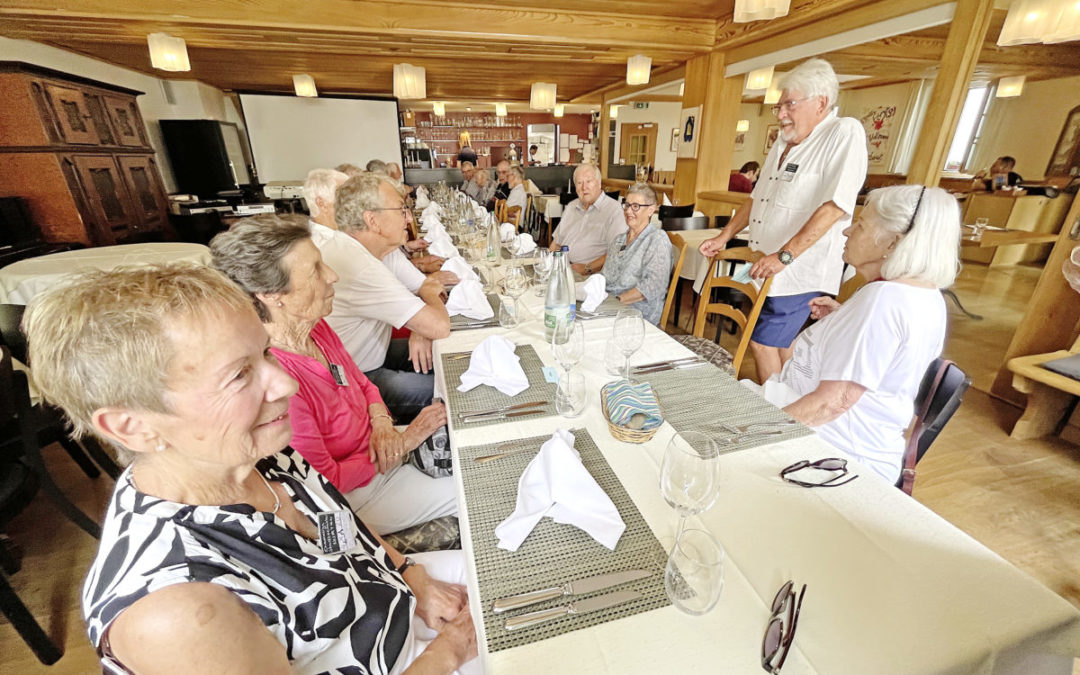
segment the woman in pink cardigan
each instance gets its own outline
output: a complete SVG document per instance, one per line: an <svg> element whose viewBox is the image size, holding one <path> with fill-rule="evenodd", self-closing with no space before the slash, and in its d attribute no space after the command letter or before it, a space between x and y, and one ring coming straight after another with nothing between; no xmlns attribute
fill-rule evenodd
<svg viewBox="0 0 1080 675"><path fill-rule="evenodd" d="M398 432L378 390L355 365L338 336L324 320L332 308L336 274L323 261L304 221L273 216L248 217L211 241L212 262L250 295L269 336L269 349L299 385L299 392L291 398L289 413L294 432L291 444L308 462L342 492L360 518L377 534L391 533L439 517L457 514L456 491L451 477L433 479L405 462L408 453L425 443L447 422L443 403L427 406L404 431ZM446 443L444 430L439 440Z"/></svg>

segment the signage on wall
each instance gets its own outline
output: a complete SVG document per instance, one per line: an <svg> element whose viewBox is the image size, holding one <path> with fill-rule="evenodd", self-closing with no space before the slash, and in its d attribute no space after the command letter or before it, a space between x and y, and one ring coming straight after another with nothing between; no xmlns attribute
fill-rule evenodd
<svg viewBox="0 0 1080 675"><path fill-rule="evenodd" d="M693 108L684 108L681 112L680 125L678 129L679 140L677 158L696 158L700 131L701 105Z"/></svg>
<svg viewBox="0 0 1080 675"><path fill-rule="evenodd" d="M897 106L879 105L863 109L863 113L859 118L866 132L869 167L881 167L886 164L893 134L893 128L897 112Z"/></svg>

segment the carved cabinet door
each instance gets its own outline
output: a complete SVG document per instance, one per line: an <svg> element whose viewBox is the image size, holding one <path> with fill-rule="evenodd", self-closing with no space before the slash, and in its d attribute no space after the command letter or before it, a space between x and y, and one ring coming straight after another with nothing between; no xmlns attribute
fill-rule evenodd
<svg viewBox="0 0 1080 675"><path fill-rule="evenodd" d="M132 204L138 218L140 231L158 230L166 222L168 214L168 206L164 197L165 192L153 157L148 155L119 156L118 161L129 192L132 197Z"/></svg>
<svg viewBox="0 0 1080 675"><path fill-rule="evenodd" d="M123 177L113 157L108 155L76 155L74 159L75 165L88 199L93 216L108 229L116 240L126 239L139 222Z"/></svg>
<svg viewBox="0 0 1080 675"><path fill-rule="evenodd" d="M57 122L65 141L72 144L96 145L101 142L92 122L92 117L83 92L77 89L47 83L46 88Z"/></svg>
<svg viewBox="0 0 1080 675"><path fill-rule="evenodd" d="M111 96L105 96L104 99L106 103L109 116L117 133L119 145L139 147L145 145L141 131L142 122L134 99Z"/></svg>

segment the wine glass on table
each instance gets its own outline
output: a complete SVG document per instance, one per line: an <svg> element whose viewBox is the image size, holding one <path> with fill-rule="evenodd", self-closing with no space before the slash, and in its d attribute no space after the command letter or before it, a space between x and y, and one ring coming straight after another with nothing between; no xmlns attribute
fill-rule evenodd
<svg viewBox="0 0 1080 675"><path fill-rule="evenodd" d="M584 385L580 374L572 377L571 368L582 360L585 351L584 328L580 322L574 321L570 322L558 321L553 331L551 343L553 356L564 372L560 379L556 400L556 411L563 416L576 416L580 411L580 406L575 405L575 400L582 397L583 392L574 389L583 389Z"/></svg>
<svg viewBox="0 0 1080 675"><path fill-rule="evenodd" d="M617 348L622 352L624 357L623 378L630 382L630 358L643 344L645 327L641 311L630 308L625 308L620 310L615 319L613 330L613 340Z"/></svg>
<svg viewBox="0 0 1080 675"><path fill-rule="evenodd" d="M536 296L543 297L546 292L546 284L551 272L553 259L551 251L546 248L538 248L536 252L535 261L533 267L533 273L536 284Z"/></svg>
<svg viewBox="0 0 1080 675"><path fill-rule="evenodd" d="M718 446L712 438L700 432L686 431L677 433L668 441L661 467L660 485L663 498L679 513L679 523L676 536L683 533L687 516L700 514L712 507L718 497L720 472Z"/></svg>
<svg viewBox="0 0 1080 675"><path fill-rule="evenodd" d="M514 265L507 268L503 282L503 289L505 294L511 298L512 302L512 319L507 327L511 327L519 323L521 315L521 310L519 302L519 298L525 293L528 288L530 281L523 267L519 265Z"/></svg>

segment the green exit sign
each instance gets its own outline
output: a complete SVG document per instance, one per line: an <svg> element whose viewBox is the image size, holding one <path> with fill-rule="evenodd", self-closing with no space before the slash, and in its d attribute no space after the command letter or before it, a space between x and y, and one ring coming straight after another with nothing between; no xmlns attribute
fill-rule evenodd
<svg viewBox="0 0 1080 675"><path fill-rule="evenodd" d="M648 102L633 102L633 107L636 109L646 109L650 106Z"/></svg>

